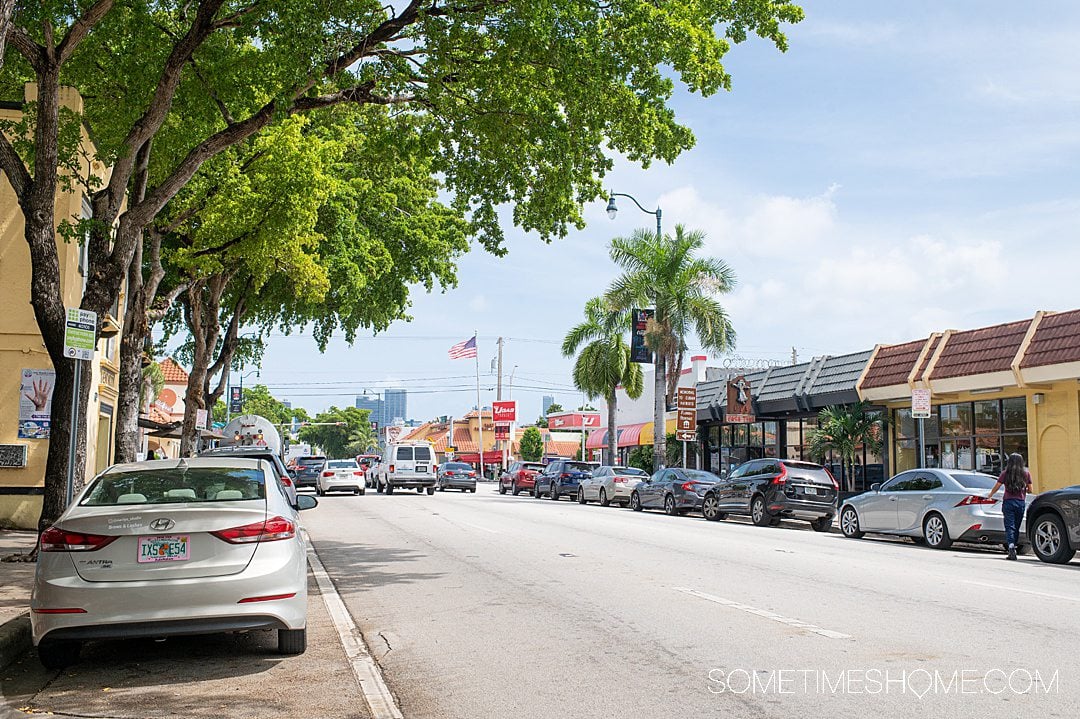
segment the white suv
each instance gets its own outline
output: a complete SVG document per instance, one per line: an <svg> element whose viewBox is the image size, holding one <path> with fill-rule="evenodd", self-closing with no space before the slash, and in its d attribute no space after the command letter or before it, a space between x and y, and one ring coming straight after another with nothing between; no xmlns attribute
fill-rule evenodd
<svg viewBox="0 0 1080 719"><path fill-rule="evenodd" d="M388 445L376 469L375 484L377 492L391 493L398 488L415 489L419 494L426 490L429 495L434 494L437 475L437 463L434 450L430 442L424 441L405 441Z"/></svg>

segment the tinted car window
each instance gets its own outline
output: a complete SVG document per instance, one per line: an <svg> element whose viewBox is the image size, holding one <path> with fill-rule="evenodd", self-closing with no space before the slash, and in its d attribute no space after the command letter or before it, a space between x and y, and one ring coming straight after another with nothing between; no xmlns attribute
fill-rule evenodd
<svg viewBox="0 0 1080 719"><path fill-rule="evenodd" d="M648 476L648 473L638 468L630 467L611 467L613 473L630 476Z"/></svg>
<svg viewBox="0 0 1080 719"><path fill-rule="evenodd" d="M297 465L302 466L321 466L326 461L325 457L302 457L297 460Z"/></svg>
<svg viewBox="0 0 1080 719"><path fill-rule="evenodd" d="M264 473L256 469L208 467L179 468L144 470L109 473L99 477L80 504L84 506L107 506L133 504L150 504L239 501L265 498Z"/></svg>
<svg viewBox="0 0 1080 719"><path fill-rule="evenodd" d="M988 475L973 473L952 472L954 473L949 473L952 478L959 483L962 487L970 489L989 489L993 487L998 478Z"/></svg>
<svg viewBox="0 0 1080 719"><path fill-rule="evenodd" d="M587 472L591 472L593 467L589 464L584 462L566 462L564 465L564 471L569 470L573 470Z"/></svg>
<svg viewBox="0 0 1080 719"><path fill-rule="evenodd" d="M423 446L414 447L414 453L416 461L431 461L431 452L429 447Z"/></svg>
<svg viewBox="0 0 1080 719"><path fill-rule="evenodd" d="M682 474L688 479L701 482L717 482L720 478L714 474L706 471L688 469L686 470L682 470Z"/></svg>
<svg viewBox="0 0 1080 719"><path fill-rule="evenodd" d="M442 467L446 470L463 470L467 471L473 469L470 465L463 463L445 463Z"/></svg>
<svg viewBox="0 0 1080 719"><path fill-rule="evenodd" d="M349 468L355 468L358 466L354 460L332 460L327 463L328 468L340 469Z"/></svg>
<svg viewBox="0 0 1080 719"><path fill-rule="evenodd" d="M521 467L523 469L533 471L543 471L545 466L540 463L523 463Z"/></svg>
<svg viewBox="0 0 1080 719"><path fill-rule="evenodd" d="M396 458L398 460L404 460L408 461L413 459L413 448L408 446L397 447Z"/></svg>
<svg viewBox="0 0 1080 719"><path fill-rule="evenodd" d="M906 473L894 477L884 484L881 488L882 491L896 491L900 489L901 485L906 485L906 483L913 475Z"/></svg>

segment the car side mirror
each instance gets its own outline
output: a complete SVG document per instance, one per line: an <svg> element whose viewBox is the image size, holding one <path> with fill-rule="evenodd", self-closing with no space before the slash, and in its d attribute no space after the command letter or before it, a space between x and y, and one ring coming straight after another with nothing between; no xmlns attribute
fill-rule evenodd
<svg viewBox="0 0 1080 719"><path fill-rule="evenodd" d="M881 488L881 484L879 483L875 483L871 485L870 489L875 492L879 492Z"/></svg>
<svg viewBox="0 0 1080 719"><path fill-rule="evenodd" d="M318 505L318 501L316 497L305 494L303 495L297 495L295 507L297 510L302 511L314 508Z"/></svg>

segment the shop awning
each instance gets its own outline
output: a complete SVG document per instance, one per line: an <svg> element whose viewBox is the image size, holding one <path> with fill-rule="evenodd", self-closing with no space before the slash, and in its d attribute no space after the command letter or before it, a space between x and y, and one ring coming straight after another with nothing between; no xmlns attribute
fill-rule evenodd
<svg viewBox="0 0 1080 719"><path fill-rule="evenodd" d="M606 447L608 442L608 434L605 428L590 431L586 444L586 449L600 449ZM617 430L617 436L620 436L624 430L622 427Z"/></svg>
<svg viewBox="0 0 1080 719"><path fill-rule="evenodd" d="M454 455L454 461L468 463L477 463L479 460L479 455L477 451L463 453L458 453ZM483 454L485 464L500 464L502 460L502 452L494 450L486 450Z"/></svg>
<svg viewBox="0 0 1080 719"><path fill-rule="evenodd" d="M637 444L650 446L654 444L653 422L650 422L643 425L640 431ZM676 430L677 420L674 418L666 419L665 426L665 434L673 434Z"/></svg>
<svg viewBox="0 0 1080 719"><path fill-rule="evenodd" d="M631 447L639 445L642 431L647 425L651 427L651 423L644 423L634 424L620 428L617 447Z"/></svg>

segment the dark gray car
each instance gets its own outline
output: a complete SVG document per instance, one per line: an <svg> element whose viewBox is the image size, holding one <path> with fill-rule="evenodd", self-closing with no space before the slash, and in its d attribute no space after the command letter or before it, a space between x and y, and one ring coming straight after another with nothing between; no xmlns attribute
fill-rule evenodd
<svg viewBox="0 0 1080 719"><path fill-rule="evenodd" d="M436 487L440 492L449 489L458 489L464 492L476 492L477 473L471 465L460 462L446 462L438 466L437 473Z"/></svg>
<svg viewBox="0 0 1080 719"><path fill-rule="evenodd" d="M635 511L646 509L663 509L668 515L682 515L701 508L704 495L720 478L715 474L700 470L677 468L670 468L658 471L635 487L630 498L630 508Z"/></svg>

